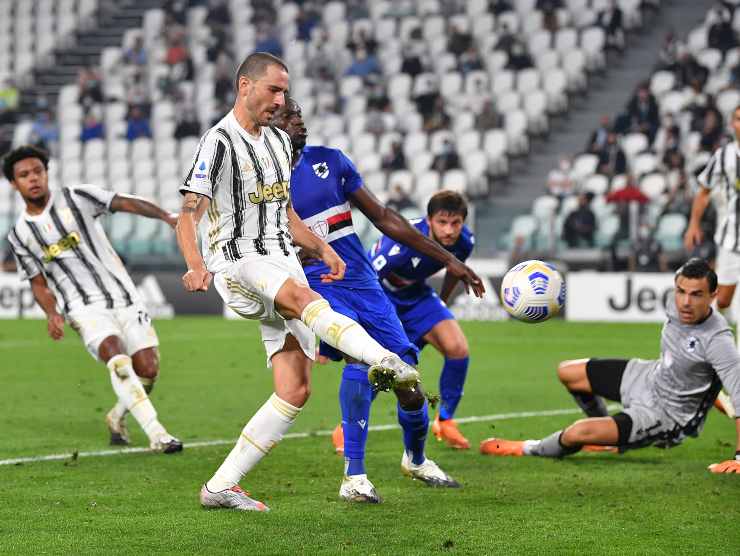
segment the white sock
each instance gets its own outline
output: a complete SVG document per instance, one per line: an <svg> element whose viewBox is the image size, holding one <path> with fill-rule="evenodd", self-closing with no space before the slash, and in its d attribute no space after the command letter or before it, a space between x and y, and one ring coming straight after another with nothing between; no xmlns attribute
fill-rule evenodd
<svg viewBox="0 0 740 556"><path fill-rule="evenodd" d="M245 426L235 446L211 479L205 484L211 492L218 492L232 487L238 484L242 477L247 473L280 441L296 419L301 409L286 402L273 393L269 399L255 414Z"/></svg>
<svg viewBox="0 0 740 556"><path fill-rule="evenodd" d="M301 319L317 336L330 345L347 355L370 365L376 364L391 353L377 342L355 321L333 310L325 299L319 299L308 304L302 313Z"/></svg>
<svg viewBox="0 0 740 556"><path fill-rule="evenodd" d="M112 386L119 399L119 403L133 415L152 442L167 432L157 419L157 414L140 381L133 369L131 358L127 355L119 354L108 360L107 367L109 368Z"/></svg>
<svg viewBox="0 0 740 556"><path fill-rule="evenodd" d="M110 412L110 414L114 420L118 421L124 417L128 411L124 403L119 398L114 406Z"/></svg>

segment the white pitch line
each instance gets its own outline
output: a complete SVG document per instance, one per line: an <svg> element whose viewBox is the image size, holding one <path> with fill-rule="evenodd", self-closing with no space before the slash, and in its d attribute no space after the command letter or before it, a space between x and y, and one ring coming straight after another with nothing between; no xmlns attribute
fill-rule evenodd
<svg viewBox="0 0 740 556"><path fill-rule="evenodd" d="M455 420L460 424L526 418L578 414L582 410L575 408L549 410L505 413L480 416L463 417ZM38 455L0 460L0 466L5 466L36 462L69 460L75 457L73 453ZM140 447L127 448L77 452L77 458L90 457L103 457L149 452L150 448ZM183 447L190 449L223 445L232 445L236 437L232 439L223 439L185 443ZM284 439L302 439L317 436L330 436L333 430L319 430L315 431L291 433L285 434ZM369 431L382 431L395 430L400 428L398 424L387 424L369 426ZM610 411L620 406L608 406Z"/></svg>

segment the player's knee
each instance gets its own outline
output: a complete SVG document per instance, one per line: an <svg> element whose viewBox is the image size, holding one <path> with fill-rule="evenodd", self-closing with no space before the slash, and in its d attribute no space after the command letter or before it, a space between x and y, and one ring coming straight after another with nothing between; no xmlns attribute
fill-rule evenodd
<svg viewBox="0 0 740 556"><path fill-rule="evenodd" d="M279 397L295 407L303 407L309 399L311 392L310 386L307 382L299 385L295 385L290 388L280 392Z"/></svg>
<svg viewBox="0 0 740 556"><path fill-rule="evenodd" d="M562 384L567 387L572 380L572 369L571 371L572 361L563 361L559 363L557 370L558 377Z"/></svg>
<svg viewBox="0 0 740 556"><path fill-rule="evenodd" d="M291 287L289 299L292 306L291 309L300 315L307 305L319 298L320 296L306 285L294 281Z"/></svg>
<svg viewBox="0 0 740 556"><path fill-rule="evenodd" d="M132 358L134 370L138 377L154 380L159 376L159 354L155 347L136 352Z"/></svg>
<svg viewBox="0 0 740 556"><path fill-rule="evenodd" d="M569 389L573 389L582 386L582 382L585 377L585 364L583 360L575 361L571 360L567 360L559 363L557 371L558 378L565 387Z"/></svg>
<svg viewBox="0 0 740 556"><path fill-rule="evenodd" d="M469 357L469 348L466 340L463 336L462 338L456 338L450 341L445 347L445 357L449 359L463 359Z"/></svg>

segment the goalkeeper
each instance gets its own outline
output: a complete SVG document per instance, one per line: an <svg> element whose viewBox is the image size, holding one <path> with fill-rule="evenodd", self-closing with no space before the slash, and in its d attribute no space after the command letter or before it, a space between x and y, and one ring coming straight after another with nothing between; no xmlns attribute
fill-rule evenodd
<svg viewBox="0 0 740 556"><path fill-rule="evenodd" d="M667 319L662 330L660 358L655 360L584 359L560 363L558 376L588 417L577 422L540 440L515 441L492 438L483 441L480 447L481 453L495 455L561 457L578 452L585 446L617 446L620 451L652 445L667 448L676 446L689 436L696 437L703 428L707 415L722 387L728 392L734 407L740 408L740 360L730 327L723 316L711 306L717 294L717 276L704 260L693 257L676 272L674 296L667 308ZM708 466L712 473L740 473L740 419L736 419L736 451L733 459ZM621 402L624 410L609 417L603 398Z"/></svg>

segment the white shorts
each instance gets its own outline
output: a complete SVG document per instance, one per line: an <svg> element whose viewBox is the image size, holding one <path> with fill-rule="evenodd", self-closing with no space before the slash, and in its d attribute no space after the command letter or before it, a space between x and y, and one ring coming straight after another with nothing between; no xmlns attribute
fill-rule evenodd
<svg viewBox="0 0 740 556"><path fill-rule="evenodd" d="M274 354L283 348L287 334L294 336L304 353L311 359L315 359L315 335L304 323L297 319L286 320L278 314L275 308L275 298L280 288L289 277L300 283L308 284L302 268L295 254L288 256L267 256L252 254L234 263L227 269L214 275L214 285L228 307L243 318L261 321L261 334L267 357L267 365L271 367L271 359Z"/></svg>
<svg viewBox="0 0 740 556"><path fill-rule="evenodd" d="M98 352L100 345L104 339L110 336L116 336L121 340L125 353L130 356L141 350L159 345L158 338L145 307L141 304L136 303L127 307L111 309L98 306L85 306L70 312L66 317L67 322L78 332L87 350L95 360L100 360Z"/></svg>
<svg viewBox="0 0 740 556"><path fill-rule="evenodd" d="M740 254L720 246L718 246L716 262L716 271L719 285L736 285L740 278Z"/></svg>

